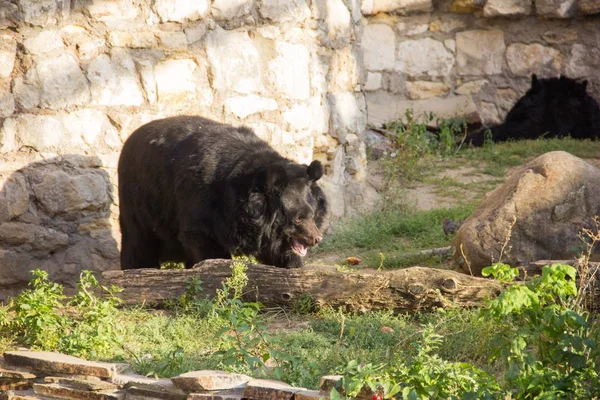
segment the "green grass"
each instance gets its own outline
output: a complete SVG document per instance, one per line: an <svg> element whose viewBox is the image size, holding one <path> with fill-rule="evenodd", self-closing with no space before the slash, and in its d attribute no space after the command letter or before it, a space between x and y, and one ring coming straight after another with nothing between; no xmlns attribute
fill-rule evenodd
<svg viewBox="0 0 600 400"><path fill-rule="evenodd" d="M443 234L442 221L444 217L456 220L464 219L474 210L474 204L449 208L412 212L392 210L384 211L376 211L369 214L351 219L334 225L332 234L327 236L317 250L315 257L319 258L324 253L335 253L342 260L351 255L362 259L363 265L374 268L379 267L382 262L381 252L383 254L383 268L394 268L408 266L417 263L425 265L436 265L441 261L435 257L416 257L409 255L420 250L447 246L450 239Z"/></svg>

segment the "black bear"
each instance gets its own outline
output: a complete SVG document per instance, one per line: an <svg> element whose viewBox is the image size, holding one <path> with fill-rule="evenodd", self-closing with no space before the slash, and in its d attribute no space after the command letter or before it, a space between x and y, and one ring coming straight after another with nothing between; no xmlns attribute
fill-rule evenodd
<svg viewBox="0 0 600 400"><path fill-rule="evenodd" d="M489 128L491 132L491 138L495 143L512 139L535 139L541 137L561 137L570 136L577 139L589 138L593 139L598 137L600 133L600 109L597 103L587 92L587 80L579 81L563 76L553 78L539 79L533 74L531 80L531 88L518 101L507 114L503 123ZM482 131L468 135L466 142L478 147L483 144L485 137Z"/></svg>
<svg viewBox="0 0 600 400"><path fill-rule="evenodd" d="M122 235L121 269L142 268L158 268L164 261L183 262L187 268L202 260L212 258L229 258L233 255L255 256L259 262L285 268L300 268L308 249L322 240L321 230L327 217L328 205L324 193L317 183L323 174L323 167L319 161L314 161L308 166L295 163L281 156L250 129L243 127L238 128L196 116L177 116L149 122L132 133L123 146L118 165L120 223Z"/></svg>

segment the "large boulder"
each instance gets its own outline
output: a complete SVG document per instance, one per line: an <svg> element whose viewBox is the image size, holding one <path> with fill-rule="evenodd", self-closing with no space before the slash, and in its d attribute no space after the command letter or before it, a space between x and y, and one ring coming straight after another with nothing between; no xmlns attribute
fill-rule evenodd
<svg viewBox="0 0 600 400"><path fill-rule="evenodd" d="M458 230L453 243L456 249L455 259L463 272L480 275L482 269L498 261L502 252L501 261L515 266L542 259L572 259L580 254L586 248L579 236L582 228L593 228L595 216L600 215L600 169L564 151L554 151L542 155L514 171L505 184L487 194L482 203ZM600 260L600 251L594 251L592 260Z"/></svg>

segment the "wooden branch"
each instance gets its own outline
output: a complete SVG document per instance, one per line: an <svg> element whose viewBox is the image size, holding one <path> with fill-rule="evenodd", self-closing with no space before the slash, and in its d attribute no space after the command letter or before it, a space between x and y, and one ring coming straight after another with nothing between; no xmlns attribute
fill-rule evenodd
<svg viewBox="0 0 600 400"><path fill-rule="evenodd" d="M502 286L494 280L473 277L453 271L421 267L414 267L390 271L363 270L348 272L338 271L335 267L315 265L297 269L282 269L269 266L249 264L246 274L250 280L243 298L247 301L259 301L267 306L292 307L304 295L309 295L317 306L342 307L348 311L391 310L398 312L449 306L468 307L482 305L486 299L498 295ZM124 289L120 296L126 304L159 303L169 299L176 299L184 292L186 281L192 278L202 279L205 292L209 297L213 297L225 278L229 277L231 260L216 259L202 261L192 269L178 270L143 269L119 271L107 271L102 274L103 284L113 284Z"/></svg>

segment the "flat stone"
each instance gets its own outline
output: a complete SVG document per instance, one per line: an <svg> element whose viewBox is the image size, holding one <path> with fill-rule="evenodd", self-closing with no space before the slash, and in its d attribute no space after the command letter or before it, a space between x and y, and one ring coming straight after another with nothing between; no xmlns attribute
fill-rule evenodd
<svg viewBox="0 0 600 400"><path fill-rule="evenodd" d="M261 0L259 11L263 17L277 23L292 21L300 22L311 16L310 9L305 0Z"/></svg>
<svg viewBox="0 0 600 400"><path fill-rule="evenodd" d="M193 98L195 94L196 85L194 81L194 75L197 65L192 59L178 59L176 60L165 60L157 64L154 68L154 77L156 81L158 101L162 103L182 101L189 98Z"/></svg>
<svg viewBox="0 0 600 400"><path fill-rule="evenodd" d="M454 55L446 48L442 42L429 38L414 40L407 40L402 42L398 45L397 58L395 65L395 69L414 77L425 75L433 77L439 77L448 76L454 64Z"/></svg>
<svg viewBox="0 0 600 400"><path fill-rule="evenodd" d="M293 398L294 394L305 389L301 388L297 388L280 381L261 379L253 379L247 383L243 393L243 398L246 398L250 400L262 400L266 399L275 400L290 400Z"/></svg>
<svg viewBox="0 0 600 400"><path fill-rule="evenodd" d="M155 0L153 3L154 8L157 12L162 22L166 22L170 21L177 22L184 22L187 20L193 21L202 18L206 15L209 8L209 0Z"/></svg>
<svg viewBox="0 0 600 400"><path fill-rule="evenodd" d="M86 400L123 400L123 393L118 391L95 392L91 391L79 390L57 384L34 384L33 387L34 392L39 395L63 399Z"/></svg>
<svg viewBox="0 0 600 400"><path fill-rule="evenodd" d="M319 386L320 391L329 392L334 388L337 389L340 384L343 377L342 375L325 375L327 376L322 376Z"/></svg>
<svg viewBox="0 0 600 400"><path fill-rule="evenodd" d="M38 400L43 399L37 395L30 389L26 390L4 390L0 391L0 400Z"/></svg>
<svg viewBox="0 0 600 400"><path fill-rule="evenodd" d="M545 76L556 76L560 74L561 68L564 58L558 50L551 47L543 46L537 43L532 44L514 43L507 47L506 56L507 63L512 73L517 76L529 77L533 74Z"/></svg>
<svg viewBox="0 0 600 400"><path fill-rule="evenodd" d="M237 96L226 99L224 104L226 112L234 115L241 119L244 119L250 115L266 111L272 111L277 109L278 107L277 101L271 98L265 98L253 94L246 96Z"/></svg>
<svg viewBox="0 0 600 400"><path fill-rule="evenodd" d="M446 94L450 91L450 86L442 82L417 81L413 82L407 82L408 97L412 100L418 100L441 96Z"/></svg>
<svg viewBox="0 0 600 400"><path fill-rule="evenodd" d="M230 32L217 27L216 29L207 34L206 43L208 60L211 65L213 73L213 88L217 90L232 90L239 93L250 93L258 91L262 82L261 59L258 50L249 36L247 32Z"/></svg>
<svg viewBox="0 0 600 400"><path fill-rule="evenodd" d="M569 18L575 15L577 8L577 0L535 0L535 4L536 14L544 17L551 18Z"/></svg>
<svg viewBox="0 0 600 400"><path fill-rule="evenodd" d="M456 33L457 71L460 75L492 75L502 73L502 69L506 48L504 40L504 32L499 30L470 30Z"/></svg>
<svg viewBox="0 0 600 400"><path fill-rule="evenodd" d="M379 13L390 13L392 12L402 14L421 12L428 12L433 10L433 5L431 0L371 0L369 1L361 1L361 10L364 15L373 15Z"/></svg>
<svg viewBox="0 0 600 400"><path fill-rule="evenodd" d="M135 69L135 65L132 58L127 50L118 48L112 50L111 55L101 54L91 62L87 69L87 76L91 84L92 103L99 105L107 105L112 106L125 105L138 106L142 104L144 100L143 92Z"/></svg>
<svg viewBox="0 0 600 400"><path fill-rule="evenodd" d="M396 57L396 39L394 31L388 25L382 24L369 24L364 28L361 40L364 62L365 66L368 71L377 71L390 70L394 68Z"/></svg>
<svg viewBox="0 0 600 400"><path fill-rule="evenodd" d="M137 374L129 374L117 373L112 376L110 380L112 383L125 388L134 387L147 389L155 391L172 392L178 392L178 390L170 379L164 378L157 379Z"/></svg>
<svg viewBox="0 0 600 400"><path fill-rule="evenodd" d="M0 393L5 391L20 390L26 390L32 388L32 381L26 380L5 380L0 377Z"/></svg>
<svg viewBox="0 0 600 400"><path fill-rule="evenodd" d="M460 85L455 89L455 93L461 95L467 95L479 93L483 87L489 82L483 78L478 80L470 81Z"/></svg>
<svg viewBox="0 0 600 400"><path fill-rule="evenodd" d="M4 368L0 367L0 380L12 379L21 380L31 380L36 378L37 376L27 371L20 371L22 370Z"/></svg>
<svg viewBox="0 0 600 400"><path fill-rule="evenodd" d="M193 392L221 390L238 388L244 385L252 379L248 375L230 373L223 371L203 370L201 371L194 371L182 374L176 377L171 378L176 387L187 392Z"/></svg>
<svg viewBox="0 0 600 400"><path fill-rule="evenodd" d="M252 8L254 2L251 0L215 0L212 5L211 12L214 18L218 20L230 20L243 17L249 15Z"/></svg>
<svg viewBox="0 0 600 400"><path fill-rule="evenodd" d="M578 12L584 15L590 15L600 13L600 0L578 0Z"/></svg>
<svg viewBox="0 0 600 400"><path fill-rule="evenodd" d="M287 98L297 100L307 100L310 96L310 82L309 65L310 57L308 49L304 45L287 43L282 41L277 41L275 45L276 57L269 62L269 69L268 74L270 82Z"/></svg>
<svg viewBox="0 0 600 400"><path fill-rule="evenodd" d="M483 9L483 13L485 17L505 17L526 16L531 14L532 8L532 0L487 0Z"/></svg>
<svg viewBox="0 0 600 400"><path fill-rule="evenodd" d="M141 388L133 386L126 389L125 400L140 400L149 399L172 400L186 400L188 394L182 393L169 392L160 390L154 390L147 388Z"/></svg>
<svg viewBox="0 0 600 400"><path fill-rule="evenodd" d="M188 395L187 400L242 400L244 399L243 395L239 394L220 394L198 393L192 393Z"/></svg>
<svg viewBox="0 0 600 400"><path fill-rule="evenodd" d="M109 378L114 374L117 367L115 364L94 362L85 360L75 357L53 352L39 351L10 351L4 353L4 359L8 364L16 366L30 368L37 371L50 374L54 373L96 376L102 378Z"/></svg>
<svg viewBox="0 0 600 400"><path fill-rule="evenodd" d="M97 392L98 391L105 391L114 390L118 389L118 386L110 382L105 381L98 379L94 380L94 379L77 378L69 377L54 377L50 376L44 378L44 381L48 383L53 383L68 387L76 390Z"/></svg>
<svg viewBox="0 0 600 400"><path fill-rule="evenodd" d="M23 43L27 51L32 54L41 54L65 48L63 42L58 32L51 30L44 30L36 35L25 39Z"/></svg>

